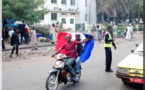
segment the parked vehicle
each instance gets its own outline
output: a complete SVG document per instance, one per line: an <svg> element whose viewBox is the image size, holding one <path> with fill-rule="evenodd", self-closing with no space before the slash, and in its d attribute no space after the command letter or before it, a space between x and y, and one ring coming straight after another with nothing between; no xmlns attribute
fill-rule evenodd
<svg viewBox="0 0 145 90"><path fill-rule="evenodd" d="M141 43L138 48L134 51L135 50L132 50L132 54L131 54L124 59L119 63L117 67L117 71L116 75L119 79L120 77L122 81L124 84L132 83L136 83L143 84L143 78L144 74L143 73L145 70L143 70L143 52L144 54L143 49L143 43ZM138 44L135 45L138 46Z"/></svg>

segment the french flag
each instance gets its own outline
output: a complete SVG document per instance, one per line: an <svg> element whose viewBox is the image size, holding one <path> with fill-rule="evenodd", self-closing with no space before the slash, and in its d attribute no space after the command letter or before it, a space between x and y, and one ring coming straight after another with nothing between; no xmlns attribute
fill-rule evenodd
<svg viewBox="0 0 145 90"><path fill-rule="evenodd" d="M57 52L62 46L63 45L68 42L67 41L66 38L65 40L63 36L65 36L69 34L71 37L71 41L75 41L75 36L76 34L80 34L80 37L81 41L87 38L88 37L92 38L93 36L91 34L77 33L59 32L58 36L57 37L57 43L55 47L55 51ZM84 44L83 52L80 57L80 58L83 63L89 59L91 55L92 51L94 47L94 38L91 40L90 40ZM59 53L65 55L65 50L63 50Z"/></svg>

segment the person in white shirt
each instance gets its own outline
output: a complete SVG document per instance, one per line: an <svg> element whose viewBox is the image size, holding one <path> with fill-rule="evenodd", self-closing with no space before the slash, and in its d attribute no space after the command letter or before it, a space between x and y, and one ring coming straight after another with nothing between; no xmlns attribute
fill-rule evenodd
<svg viewBox="0 0 145 90"><path fill-rule="evenodd" d="M127 28L126 38L125 39L130 41L132 36L133 31L130 23L129 26Z"/></svg>

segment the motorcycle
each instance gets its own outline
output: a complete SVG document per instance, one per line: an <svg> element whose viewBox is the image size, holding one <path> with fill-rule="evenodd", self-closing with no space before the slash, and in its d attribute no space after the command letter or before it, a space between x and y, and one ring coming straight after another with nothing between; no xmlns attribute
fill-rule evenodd
<svg viewBox="0 0 145 90"><path fill-rule="evenodd" d="M77 80L73 80L72 77L72 75L69 71L66 65L65 66L65 61L64 60L68 58L70 58L66 56L61 54L59 54L55 57L56 59L56 61L54 65L52 70L50 70L49 75L46 81L46 89L49 90L57 90L58 86L58 85L62 83L67 84L67 82L71 82L76 83L80 80L81 74L81 67L80 65L80 70L79 74L76 74L78 78ZM72 66L75 72L76 66L74 61L74 64Z"/></svg>

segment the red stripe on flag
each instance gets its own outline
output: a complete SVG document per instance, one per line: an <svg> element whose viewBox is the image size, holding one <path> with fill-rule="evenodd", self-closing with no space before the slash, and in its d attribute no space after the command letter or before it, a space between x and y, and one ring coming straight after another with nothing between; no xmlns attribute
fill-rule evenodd
<svg viewBox="0 0 145 90"><path fill-rule="evenodd" d="M57 52L64 44L67 43L67 40L63 36L65 36L68 34L71 36L72 39L72 35L68 33L65 32L59 32L58 36L57 36L57 43L55 47L55 51ZM65 55L65 50L63 50L60 53ZM60 34L60 33L62 33ZM61 34L62 34L62 35ZM62 35L63 35L63 36Z"/></svg>

